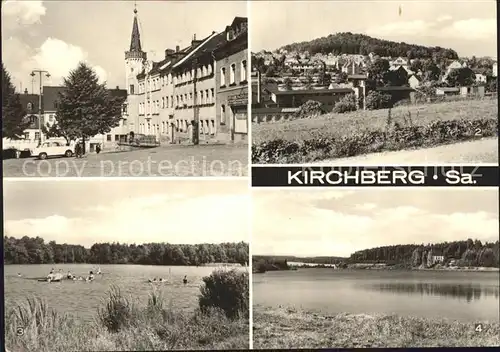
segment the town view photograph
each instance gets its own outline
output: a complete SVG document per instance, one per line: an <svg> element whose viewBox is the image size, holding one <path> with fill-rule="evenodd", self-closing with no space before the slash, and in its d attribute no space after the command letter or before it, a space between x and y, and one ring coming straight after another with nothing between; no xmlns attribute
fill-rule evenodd
<svg viewBox="0 0 500 352"><path fill-rule="evenodd" d="M300 348L431 347L491 347L499 345L499 220L498 189L372 189L359 190L253 190L252 242L252 271L253 347L280 349Z"/></svg>
<svg viewBox="0 0 500 352"><path fill-rule="evenodd" d="M4 243L5 348L11 352L124 351L140 351L249 349L249 280L248 183L244 180L219 181L133 180L124 178L120 180L49 180L42 182L4 181Z"/></svg>
<svg viewBox="0 0 500 352"><path fill-rule="evenodd" d="M2 111L3 175L9 177L86 176L245 176L248 172L248 92L247 63L248 59L247 4L243 1L177 1L14 1L2 1Z"/></svg>
<svg viewBox="0 0 500 352"><path fill-rule="evenodd" d="M283 2L257 1L251 3L252 107L252 164L324 163L330 165L376 165L426 162L431 163L498 163L497 38L497 16L496 3L492 1L426 1L358 1L354 2L326 1L286 2L286 11L282 10Z"/></svg>

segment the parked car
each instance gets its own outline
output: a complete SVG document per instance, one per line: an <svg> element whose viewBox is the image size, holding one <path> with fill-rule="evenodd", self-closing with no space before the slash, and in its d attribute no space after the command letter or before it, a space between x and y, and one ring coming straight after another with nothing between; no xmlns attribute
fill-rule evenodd
<svg viewBox="0 0 500 352"><path fill-rule="evenodd" d="M62 142L54 141L45 141L40 147L34 148L31 152L33 156L37 157L42 160L46 159L48 157L60 156L70 157L74 155L75 151L75 145L71 145L69 146Z"/></svg>

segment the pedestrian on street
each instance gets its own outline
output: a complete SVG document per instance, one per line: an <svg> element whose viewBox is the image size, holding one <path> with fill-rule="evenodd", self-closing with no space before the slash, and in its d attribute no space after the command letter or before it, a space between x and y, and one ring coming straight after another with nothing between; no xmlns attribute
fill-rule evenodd
<svg viewBox="0 0 500 352"><path fill-rule="evenodd" d="M79 141L77 140L75 144L75 157L78 158L80 157L80 153L81 153L80 149L81 149Z"/></svg>
<svg viewBox="0 0 500 352"><path fill-rule="evenodd" d="M100 143L96 145L96 153L99 154L101 150L101 144Z"/></svg>

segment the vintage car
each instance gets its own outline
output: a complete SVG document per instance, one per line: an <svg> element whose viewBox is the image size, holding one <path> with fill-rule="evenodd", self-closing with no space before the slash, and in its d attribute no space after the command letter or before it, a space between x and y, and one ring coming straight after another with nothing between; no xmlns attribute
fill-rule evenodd
<svg viewBox="0 0 500 352"><path fill-rule="evenodd" d="M61 156L69 157L73 156L75 152L75 144L67 146L64 142L54 141L45 141L40 147L34 148L31 152L32 156L38 157L39 159L43 160L49 157L63 157Z"/></svg>

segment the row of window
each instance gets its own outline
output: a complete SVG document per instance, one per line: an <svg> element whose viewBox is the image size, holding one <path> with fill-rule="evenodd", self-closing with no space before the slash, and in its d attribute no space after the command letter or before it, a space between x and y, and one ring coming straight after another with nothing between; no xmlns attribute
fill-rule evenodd
<svg viewBox="0 0 500 352"><path fill-rule="evenodd" d="M216 133L216 129L215 120L211 119L212 120L200 120L199 122L199 126L200 134L205 135L215 135ZM176 119L175 122L176 128L181 132L188 132L188 127L189 125L187 121L183 119Z"/></svg>
<svg viewBox="0 0 500 352"><path fill-rule="evenodd" d="M176 84L188 82L192 80L194 76L194 68L193 70L185 72L179 74L174 76L171 74L165 76L150 78L148 82L139 83L139 94L144 93L147 87L149 91L153 91L161 89L161 87L170 84L176 85ZM206 65L198 68L196 73L198 78L202 78L213 74L213 65ZM134 89L132 84L130 87L131 92L129 93L134 94Z"/></svg>
<svg viewBox="0 0 500 352"><path fill-rule="evenodd" d="M193 92L179 95L167 97L163 97L159 100L153 101L151 104L151 101L139 103L139 114L144 114L146 110L147 114L158 114L161 109L179 107L185 105L194 105ZM215 103L215 92L213 88L209 89L203 90L198 91L196 104L199 105L207 104L211 104Z"/></svg>
<svg viewBox="0 0 500 352"><path fill-rule="evenodd" d="M161 124L143 123L139 124L139 133L146 134L156 134L154 133L169 134L169 121L162 121ZM200 133L207 135L213 135L216 133L216 129L215 120L211 119L212 120L200 120ZM183 132L188 132L188 128L189 124L187 120L181 119L176 119L175 122L175 126L178 131ZM108 135L108 140L110 140L110 135Z"/></svg>
<svg viewBox="0 0 500 352"><path fill-rule="evenodd" d="M194 69L174 76L170 74L167 76L153 78L145 82L139 83L139 94L145 93L146 89L149 91L153 91L161 89L161 86L164 86L168 84L176 84L189 82L193 79L194 73ZM227 70L225 66L220 69L220 86L222 87L228 85L236 84L237 70L237 63L232 63L229 67L229 81L227 78ZM200 78L211 75L213 72L213 68L211 64L206 66L203 66L197 69L197 77ZM240 76L240 83L248 80L247 72L247 61L243 60L240 64L239 74ZM129 86L130 94L135 94L134 89L134 84Z"/></svg>
<svg viewBox="0 0 500 352"><path fill-rule="evenodd" d="M222 67L220 70L220 86L223 87L227 85L227 84L231 85L236 83L236 74L237 76L236 67L236 63L232 63L229 68L229 81L227 81L226 76L227 72L226 71L226 67ZM240 63L240 82L247 81L247 62L248 61L244 60Z"/></svg>

